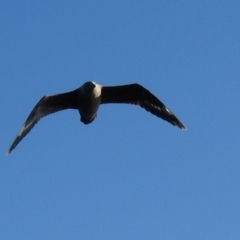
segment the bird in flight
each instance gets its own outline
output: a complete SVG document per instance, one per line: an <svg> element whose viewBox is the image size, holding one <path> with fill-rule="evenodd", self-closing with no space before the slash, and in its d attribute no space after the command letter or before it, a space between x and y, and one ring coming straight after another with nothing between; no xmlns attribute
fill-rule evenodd
<svg viewBox="0 0 240 240"><path fill-rule="evenodd" d="M177 118L160 100L149 91L142 86L136 83L132 84L117 86L102 86L92 81L88 81L75 90L68 92L55 95L43 96L33 109L7 152L8 155L29 132L40 119L55 112L67 109L75 109L79 111L80 117L80 121L85 124L89 124L96 118L98 109L100 104L115 103L121 103L137 105L156 116L182 129L185 129L184 125Z"/></svg>

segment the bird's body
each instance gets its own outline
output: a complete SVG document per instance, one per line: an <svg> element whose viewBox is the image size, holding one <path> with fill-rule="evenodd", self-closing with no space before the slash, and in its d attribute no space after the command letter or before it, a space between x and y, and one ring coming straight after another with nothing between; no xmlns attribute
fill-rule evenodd
<svg viewBox="0 0 240 240"><path fill-rule="evenodd" d="M138 84L133 84L118 86L106 87L108 86L102 86L93 82L86 82L79 88L70 92L48 96L44 96L33 109L24 124L22 128L13 142L8 151L7 154L9 154L41 118L61 110L70 109L75 109L79 111L80 115L80 120L85 124L89 124L96 118L98 109L100 104L115 103L125 103L138 105L155 115L182 129L185 129L184 125L180 122L172 112L156 97L145 88Z"/></svg>
<svg viewBox="0 0 240 240"><path fill-rule="evenodd" d="M86 82L85 84L81 86L78 90L78 108L81 118L80 120L85 124L88 124L92 122L96 117L97 112L99 107L101 103L101 86L93 82Z"/></svg>

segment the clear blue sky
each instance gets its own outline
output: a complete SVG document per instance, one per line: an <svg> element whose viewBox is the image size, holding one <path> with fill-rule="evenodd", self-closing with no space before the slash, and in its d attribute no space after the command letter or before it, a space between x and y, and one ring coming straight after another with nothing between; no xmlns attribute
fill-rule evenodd
<svg viewBox="0 0 240 240"><path fill-rule="evenodd" d="M169 240L214 240L240 240L240 165L239 128L240 54L240 1L204 1L156 1L0 1L0 74L1 108L0 210L0 239L7 240L45 239L144 240L164 239ZM125 105L105 105L100 107L97 119L87 127L80 122L78 112L70 110L57 113L42 119L9 156L4 155L29 113L42 96L73 90L88 80L93 80L104 85L117 85L138 82L147 88L164 102L187 127L188 131L182 131L146 112L141 108Z"/></svg>

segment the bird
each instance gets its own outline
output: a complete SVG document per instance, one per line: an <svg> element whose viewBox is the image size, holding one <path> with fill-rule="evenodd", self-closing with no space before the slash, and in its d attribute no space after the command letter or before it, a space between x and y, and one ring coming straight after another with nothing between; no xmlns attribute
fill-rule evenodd
<svg viewBox="0 0 240 240"><path fill-rule="evenodd" d="M103 86L92 81L87 81L81 86L73 91L52 95L46 95L40 99L31 112L11 145L6 154L10 154L12 151L18 144L30 131L40 119L48 115L62 110L71 109L79 110L80 120L83 124L91 124L96 118L98 109L101 104L118 103L138 105L147 111L181 129L185 129L184 125L178 119L161 101L148 90L139 84L137 83L115 86Z"/></svg>

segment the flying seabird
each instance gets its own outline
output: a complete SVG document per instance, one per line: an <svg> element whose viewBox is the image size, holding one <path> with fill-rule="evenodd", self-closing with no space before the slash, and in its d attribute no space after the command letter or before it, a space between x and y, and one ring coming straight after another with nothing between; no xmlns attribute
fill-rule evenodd
<svg viewBox="0 0 240 240"><path fill-rule="evenodd" d="M8 155L28 133L40 119L55 112L67 109L75 109L79 111L80 115L80 121L86 124L90 123L96 118L98 109L100 104L115 103L123 103L136 105L140 106L154 115L182 129L185 129L184 125L176 117L160 100L149 91L142 86L136 83L127 85L117 86L102 86L92 81L88 81L76 90L60 94L47 96L42 97L33 109L12 144L7 152Z"/></svg>

